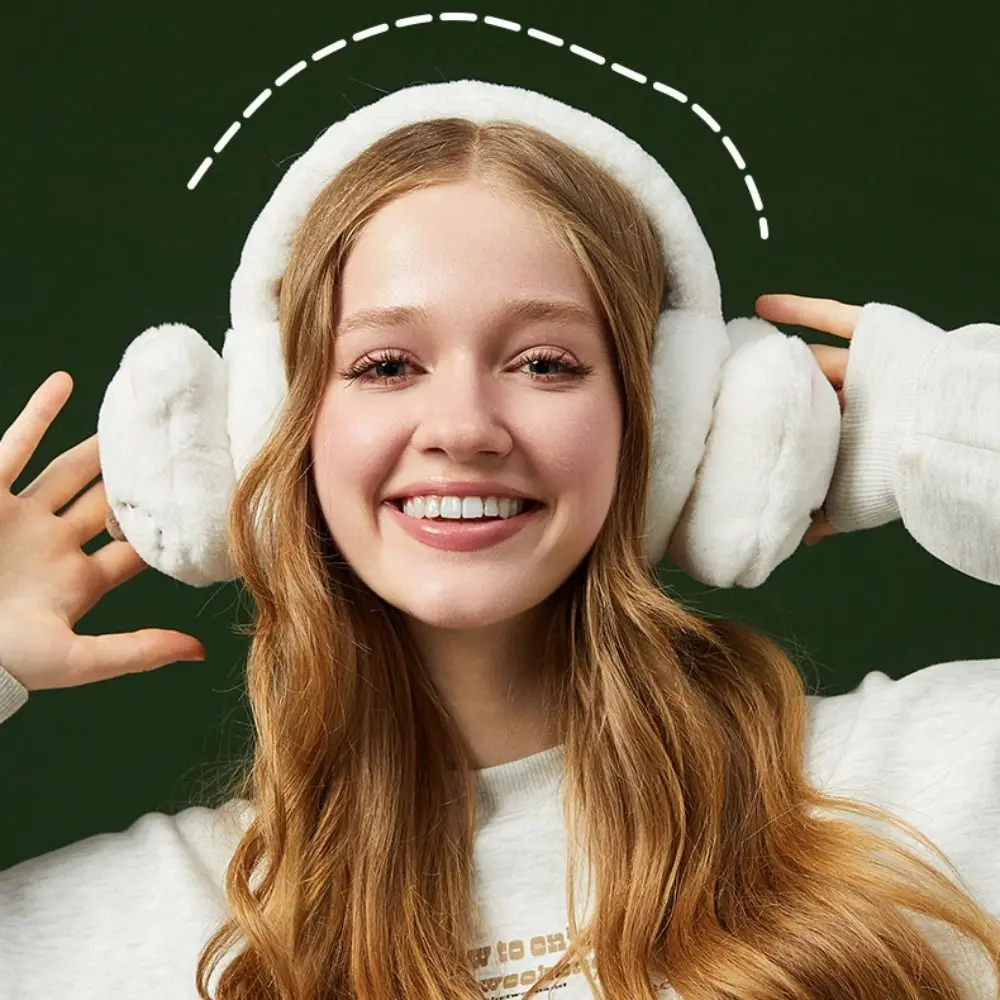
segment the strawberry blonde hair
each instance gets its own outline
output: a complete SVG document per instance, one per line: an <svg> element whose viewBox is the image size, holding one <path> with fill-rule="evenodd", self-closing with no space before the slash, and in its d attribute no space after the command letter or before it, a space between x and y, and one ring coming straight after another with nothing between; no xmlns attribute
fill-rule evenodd
<svg viewBox="0 0 1000 1000"><path fill-rule="evenodd" d="M657 319L672 290L655 227L634 196L584 155L526 124L447 118L406 125L372 144L325 186L298 229L279 288L281 343L289 393L272 433L235 489L228 525L235 565L256 606L246 673L256 746L227 793L251 800L254 814L226 869L227 919L205 946L196 969L199 995L209 1000L209 975L219 971L216 1000L481 1000L490 984L480 981L472 853L476 827L474 762L408 634L402 614L369 589L340 555L322 516L311 472L310 435L330 371L339 276L358 234L382 205L414 189L478 176L535 207L587 274L602 307L616 365L624 416L616 490L606 521L586 558L551 596L541 667L547 708L564 734L569 949L527 997L579 970L599 997L586 957L589 948L608 1000L655 1000L650 976L665 978L685 1000L971 1000L926 935L930 925L977 942L1000 978L1000 923L959 886L901 842L841 814L888 823L948 859L915 828L869 804L821 794L806 781L804 758L809 717L804 683L796 666L777 643L740 624L698 616L667 594L642 554L652 423L650 356ZM590 865L597 896L590 921L577 927L572 878L578 854Z"/></svg>

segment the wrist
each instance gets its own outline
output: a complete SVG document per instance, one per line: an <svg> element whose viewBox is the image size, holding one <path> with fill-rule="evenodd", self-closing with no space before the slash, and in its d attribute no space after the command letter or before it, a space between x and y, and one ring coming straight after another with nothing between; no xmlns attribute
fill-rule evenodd
<svg viewBox="0 0 1000 1000"><path fill-rule="evenodd" d="M917 386L921 371L945 336L943 331L907 310L887 304L869 303L863 308L851 340L844 383L844 407L838 456L824 508L828 522L838 531L845 532L873 528L899 518L898 489L899 462L904 442L912 431L917 416Z"/></svg>

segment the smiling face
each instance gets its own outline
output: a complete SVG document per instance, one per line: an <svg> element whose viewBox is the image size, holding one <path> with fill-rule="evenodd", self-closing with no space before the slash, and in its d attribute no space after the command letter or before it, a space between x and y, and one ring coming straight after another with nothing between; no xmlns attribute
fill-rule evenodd
<svg viewBox="0 0 1000 1000"><path fill-rule="evenodd" d="M365 226L344 264L337 307L333 363L312 434L312 472L323 513L338 548L360 578L384 600L429 626L475 628L511 619L547 598L582 561L600 531L613 497L621 433L621 411L612 358L596 298L578 261L557 241L531 207L476 178L410 191L384 206ZM502 482L546 504L519 532L499 543L472 551L448 551L428 545L409 534L384 499L412 483L435 478ZM361 312L389 307L420 309L426 317L400 320L358 323ZM530 299L572 307L547 316L522 309ZM353 381L343 373L375 364ZM580 377L568 373L574 365L591 369Z"/></svg>

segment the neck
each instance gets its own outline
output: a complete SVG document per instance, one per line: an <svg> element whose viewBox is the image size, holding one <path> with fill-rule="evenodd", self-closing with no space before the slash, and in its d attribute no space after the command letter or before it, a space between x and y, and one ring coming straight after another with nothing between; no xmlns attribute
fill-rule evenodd
<svg viewBox="0 0 1000 1000"><path fill-rule="evenodd" d="M559 744L559 721L549 717L542 702L541 628L545 611L538 607L515 619L473 629L450 629L434 627L410 618L408 625L435 684L466 741L478 769L516 761Z"/></svg>

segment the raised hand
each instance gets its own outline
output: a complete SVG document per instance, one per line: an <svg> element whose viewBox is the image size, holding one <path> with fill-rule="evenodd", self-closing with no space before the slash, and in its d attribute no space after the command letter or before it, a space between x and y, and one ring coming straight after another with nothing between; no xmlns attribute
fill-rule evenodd
<svg viewBox="0 0 1000 1000"><path fill-rule="evenodd" d="M813 298L790 294L764 294L756 300L755 309L758 316L770 322L798 325L821 331L851 341L862 308L831 299ZM809 344L810 348L826 377L836 391L842 414L846 405L844 387L849 349L818 344ZM812 545L837 531L827 522L822 508L815 513L811 525L803 539L803 544Z"/></svg>
<svg viewBox="0 0 1000 1000"><path fill-rule="evenodd" d="M10 492L51 424L73 391L72 379L67 372L55 372L36 390L20 414L0 438L0 665L29 690L68 687L151 669L182 660L204 659L204 648L196 638L177 631L156 628L96 636L75 634L74 625L107 593L149 568L127 541L113 540L88 556L81 547L104 530L108 504L101 480L79 493L101 473L96 433L55 458L32 482L17 494Z"/></svg>

